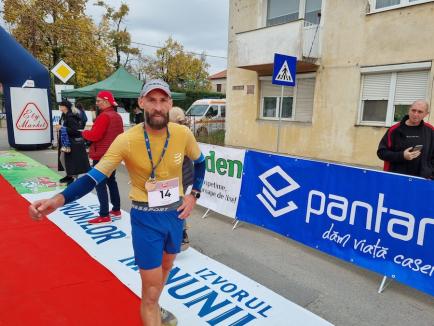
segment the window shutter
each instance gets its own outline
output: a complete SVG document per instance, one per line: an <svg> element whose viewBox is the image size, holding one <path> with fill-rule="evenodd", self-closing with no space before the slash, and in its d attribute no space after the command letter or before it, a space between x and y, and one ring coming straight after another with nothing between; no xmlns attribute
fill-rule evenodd
<svg viewBox="0 0 434 326"><path fill-rule="evenodd" d="M368 74L363 76L363 83L362 100L388 100L389 95L389 91L391 79L391 73L387 73L383 74Z"/></svg>
<svg viewBox="0 0 434 326"><path fill-rule="evenodd" d="M311 122L312 120L313 105L315 84L315 78L303 78L301 79L297 79L297 94L296 98L295 119L296 121Z"/></svg>
<svg viewBox="0 0 434 326"><path fill-rule="evenodd" d="M423 71L419 71L397 72L397 79L394 104L411 104L417 100L422 100L426 99L428 86L429 74L428 69Z"/></svg>
<svg viewBox="0 0 434 326"><path fill-rule="evenodd" d="M271 83L271 80L262 80L261 83L261 93L262 97L280 97L281 95L281 86L275 85ZM292 97L293 95L293 88L291 87L284 87L284 96L288 96Z"/></svg>

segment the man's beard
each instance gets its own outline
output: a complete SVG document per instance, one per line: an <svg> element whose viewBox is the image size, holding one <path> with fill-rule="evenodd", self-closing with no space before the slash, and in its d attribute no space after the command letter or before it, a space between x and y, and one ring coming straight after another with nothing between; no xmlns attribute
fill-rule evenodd
<svg viewBox="0 0 434 326"><path fill-rule="evenodd" d="M169 119L169 113L165 114L167 115L161 114L153 114L152 116L147 112L145 112L145 114L146 124L150 126L151 128L156 130L160 130L166 127L168 123ZM152 119L156 116L163 118L161 121L156 119Z"/></svg>

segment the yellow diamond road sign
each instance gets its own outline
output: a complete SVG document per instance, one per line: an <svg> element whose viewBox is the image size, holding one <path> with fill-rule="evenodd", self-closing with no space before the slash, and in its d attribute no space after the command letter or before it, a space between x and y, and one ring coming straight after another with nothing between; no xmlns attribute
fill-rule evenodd
<svg viewBox="0 0 434 326"><path fill-rule="evenodd" d="M75 71L70 67L62 60L60 61L59 61L51 71L52 73L64 83L66 83L75 73Z"/></svg>

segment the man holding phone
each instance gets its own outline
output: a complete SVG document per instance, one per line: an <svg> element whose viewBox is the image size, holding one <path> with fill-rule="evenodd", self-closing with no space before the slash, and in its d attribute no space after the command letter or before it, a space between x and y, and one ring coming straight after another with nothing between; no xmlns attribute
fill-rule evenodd
<svg viewBox="0 0 434 326"><path fill-rule="evenodd" d="M434 156L434 127L422 120L429 114L429 107L427 102L423 100L417 100L410 107L407 115L398 123L390 127L379 143L377 154L380 159L384 161L384 170L386 171L428 178L432 179L434 174L433 168Z"/></svg>

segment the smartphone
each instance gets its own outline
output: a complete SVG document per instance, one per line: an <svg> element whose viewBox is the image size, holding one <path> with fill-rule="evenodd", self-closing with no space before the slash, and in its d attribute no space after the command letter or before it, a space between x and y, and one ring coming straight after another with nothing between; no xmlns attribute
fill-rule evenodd
<svg viewBox="0 0 434 326"><path fill-rule="evenodd" d="M423 145L415 145L410 151L412 152L417 151L421 151L423 147Z"/></svg>

